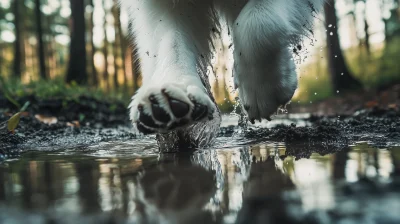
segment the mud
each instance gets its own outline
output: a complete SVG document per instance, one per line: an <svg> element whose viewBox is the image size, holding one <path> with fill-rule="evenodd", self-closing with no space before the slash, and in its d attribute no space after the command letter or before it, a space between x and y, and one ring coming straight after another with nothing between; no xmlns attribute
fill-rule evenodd
<svg viewBox="0 0 400 224"><path fill-rule="evenodd" d="M0 157L7 158L17 156L21 151L21 147L25 150L32 148L44 148L49 149L82 147L101 142L118 140L123 141L137 138L139 134L134 132L129 122L126 108L124 104L102 102L82 96L79 101L45 100L39 100L31 97L27 99L21 99L20 102L31 101L31 105L28 109L26 116L22 117L15 134L0 131ZM274 141L287 143L288 155L295 155L299 158L308 157L315 151L323 155L329 153L337 151L350 144L361 141L365 141L374 146L383 147L400 144L400 111L398 106L389 108L375 107L356 111L350 115L322 116L312 115L304 120L311 125L304 127L297 127L296 122L289 125L278 125L270 129L250 126L244 131L244 137L256 141ZM0 115L0 124L5 122L17 110L9 103L5 103L3 98L3 111ZM37 114L56 117L58 120L56 124L48 125L33 117ZM221 128L219 136L229 137L233 135L237 127L230 126ZM71 126L71 121L80 124Z"/></svg>
<svg viewBox="0 0 400 224"><path fill-rule="evenodd" d="M136 135L131 128L127 113L126 106L119 102L104 102L83 96L76 100L69 100L55 99L41 100L31 96L18 100L21 105L28 101L31 103L27 110L22 116L18 126L14 134L7 132L4 128L0 132L0 157L10 158L19 154L21 148L28 149L40 147L45 148L66 148L84 146L103 141L135 139ZM4 124L14 113L18 112L16 107L0 95L0 124ZM41 115L45 117L53 117L57 118L57 122L50 125L42 122L35 118L35 115Z"/></svg>

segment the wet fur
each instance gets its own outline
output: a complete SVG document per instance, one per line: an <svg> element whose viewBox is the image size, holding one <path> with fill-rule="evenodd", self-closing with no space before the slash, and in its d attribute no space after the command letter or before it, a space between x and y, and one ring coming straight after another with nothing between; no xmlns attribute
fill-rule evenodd
<svg viewBox="0 0 400 224"><path fill-rule="evenodd" d="M143 84L141 88L135 95L130 106L130 116L133 124L139 124L144 131L159 133L167 133L178 130L183 133L192 132L194 123L208 123L210 117L220 116L211 95L206 72L213 52L212 45L213 35L218 34L221 22L227 22L234 43L234 77L235 85L238 89L241 103L251 121L264 119L269 119L279 106L285 105L292 97L297 86L297 79L295 67L289 47L299 42L306 35L311 35L313 18L322 6L324 0L120 0L122 7L128 12L133 23L132 33L136 39L143 77ZM185 118L177 118L162 91L168 92L167 96L171 96L189 105L189 109ZM167 122L161 122L155 118L149 97L155 96L160 106L170 115L171 120ZM207 107L208 115L200 120L195 120L190 117L196 107L196 103ZM141 123L141 114L146 114L154 120L155 125L148 125ZM175 127L176 122L185 124ZM178 134L174 138L181 138ZM140 104L141 111L137 110Z"/></svg>

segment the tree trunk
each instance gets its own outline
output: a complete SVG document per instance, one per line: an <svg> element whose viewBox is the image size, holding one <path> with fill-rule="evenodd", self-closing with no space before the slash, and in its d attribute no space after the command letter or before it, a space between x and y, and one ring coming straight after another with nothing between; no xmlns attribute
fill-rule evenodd
<svg viewBox="0 0 400 224"><path fill-rule="evenodd" d="M19 78L21 78L22 74L21 62L22 58L21 52L22 50L23 40L21 36L21 16L20 7L21 1L19 1L15 0L13 6L14 21L15 31L14 51L13 68L13 76Z"/></svg>
<svg viewBox="0 0 400 224"><path fill-rule="evenodd" d="M121 22L120 17L120 10L118 6L118 2L117 0L113 0L115 1L114 3L116 11L115 19L116 25L115 24L116 34L116 39L118 38L120 44L120 48L121 66L123 73L124 83L124 87L126 90L127 86L127 75L125 65L125 51L126 47L125 40L122 30Z"/></svg>
<svg viewBox="0 0 400 224"><path fill-rule="evenodd" d="M342 150L334 155L333 166L333 174L332 174L334 182L339 181L343 181L344 178L345 180L346 175L345 173L346 169L346 165L348 158L348 152L351 150L348 148L346 148Z"/></svg>
<svg viewBox="0 0 400 224"><path fill-rule="evenodd" d="M329 70L333 86L334 91L343 91L355 88L361 88L361 83L354 78L351 74L347 66L341 49L338 32L338 26L335 8L335 0L328 0L325 4L325 8L326 28L328 31L327 39L328 57Z"/></svg>
<svg viewBox="0 0 400 224"><path fill-rule="evenodd" d="M98 76L94 61L94 57L96 50L93 40L93 30L94 24L93 20L94 8L93 0L89 0L89 4L92 8L89 19L89 39L91 46L91 52L90 59L92 74L92 80L91 80L93 85L96 86L98 85Z"/></svg>
<svg viewBox="0 0 400 224"><path fill-rule="evenodd" d="M112 8L112 12L114 19L114 37L113 50L114 74L113 76L114 80L114 88L117 89L118 89L119 86L118 77L120 67L118 63L117 64L119 55L118 50L119 45L120 47L118 32L117 17L118 19L119 15L116 4Z"/></svg>
<svg viewBox="0 0 400 224"><path fill-rule="evenodd" d="M70 0L71 8L71 16L70 20L72 21L71 26L71 33L70 54L70 58L68 67L68 71L66 79L67 83L74 81L79 84L87 84L86 60L85 32L84 2L81 0Z"/></svg>
<svg viewBox="0 0 400 224"><path fill-rule="evenodd" d="M118 54L118 47L117 42L114 42L113 47L113 57L114 61L113 59L114 65L114 76L113 74L114 88L117 89L118 89L119 85L118 79L119 67L118 62L117 64Z"/></svg>
<svg viewBox="0 0 400 224"><path fill-rule="evenodd" d="M37 35L38 44L39 68L39 74L42 79L46 79L47 77L45 61L44 47L43 38L42 18L42 14L40 8L41 4L40 0L35 0L35 7Z"/></svg>
<svg viewBox="0 0 400 224"><path fill-rule="evenodd" d="M45 32L49 33L47 46L46 44L45 47L45 55L47 55L47 74L46 74L48 79L51 79L56 77L57 65L57 60L55 55L56 47L55 36L53 32L52 34L51 27L52 23L55 19L57 17L52 15L50 16L46 16L44 17L46 22L43 24L45 24L44 28Z"/></svg>
<svg viewBox="0 0 400 224"><path fill-rule="evenodd" d="M0 40L0 74L3 74L4 76L3 69L3 67L2 69L3 65L3 42L4 41ZM0 26L0 33L2 33L2 29L1 29L2 27ZM3 14L0 14L0 16L3 16Z"/></svg>
<svg viewBox="0 0 400 224"><path fill-rule="evenodd" d="M367 51L367 55L370 56L371 52L370 47L370 42L369 25L367 19L366 7L366 3L365 2L364 11L364 24L365 40L365 46Z"/></svg>
<svg viewBox="0 0 400 224"><path fill-rule="evenodd" d="M75 170L77 177L79 185L78 195L80 200L80 204L81 210L85 213L96 213L100 211L101 207L99 203L99 197L100 199L99 191L95 189L97 189L99 185L99 180L100 176L99 165L95 162L88 162L84 163L75 163ZM79 0L77 1L83 1Z"/></svg>
<svg viewBox="0 0 400 224"><path fill-rule="evenodd" d="M397 0L397 5L398 9L397 10L397 14L400 21L400 0Z"/></svg>
<svg viewBox="0 0 400 224"><path fill-rule="evenodd" d="M103 48L104 64L103 79L105 83L105 88L108 90L110 90L109 78L108 69L108 45L109 45L107 37L107 29L106 31L107 23L106 16L108 12L107 11L105 3L105 0L103 0L104 13L105 13L103 29L104 27L104 37Z"/></svg>

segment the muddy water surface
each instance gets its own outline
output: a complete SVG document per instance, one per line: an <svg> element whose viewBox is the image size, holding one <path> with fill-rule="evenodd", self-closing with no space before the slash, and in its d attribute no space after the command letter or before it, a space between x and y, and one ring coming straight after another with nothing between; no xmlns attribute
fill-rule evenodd
<svg viewBox="0 0 400 224"><path fill-rule="evenodd" d="M0 223L262 223L400 223L400 147L378 148L362 142L338 149L322 145L324 154L312 153L308 159L289 152L287 147L284 143L246 139L238 133L230 137L219 137L214 148L192 152L172 154L158 154L156 143L152 138L137 139L132 141L100 143L90 147L52 151L30 151L22 154L20 158L3 161L0 165Z"/></svg>

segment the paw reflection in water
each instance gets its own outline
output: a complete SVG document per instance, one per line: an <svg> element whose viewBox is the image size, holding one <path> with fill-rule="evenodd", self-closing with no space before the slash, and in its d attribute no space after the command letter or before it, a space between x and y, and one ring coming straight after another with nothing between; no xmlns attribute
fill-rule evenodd
<svg viewBox="0 0 400 224"><path fill-rule="evenodd" d="M312 154L297 160L293 157L296 153L292 148L277 144L260 144L258 145L217 150L204 150L191 153L148 155L141 157L127 155L114 158L102 158L87 155L75 156L52 154L28 153L18 160L6 162L0 165L0 220L22 220L29 215L18 215L21 211L57 218L68 216L75 221L85 217L90 217L86 223L96 223L101 217L127 223L282 223L312 222L322 223L328 220L344 220L361 221L368 217L376 221L384 217L390 220L400 220L397 209L400 205L400 197L398 189L398 177L400 173L399 148L379 149L363 144L344 149L333 154ZM320 153L327 152L325 148Z"/></svg>

